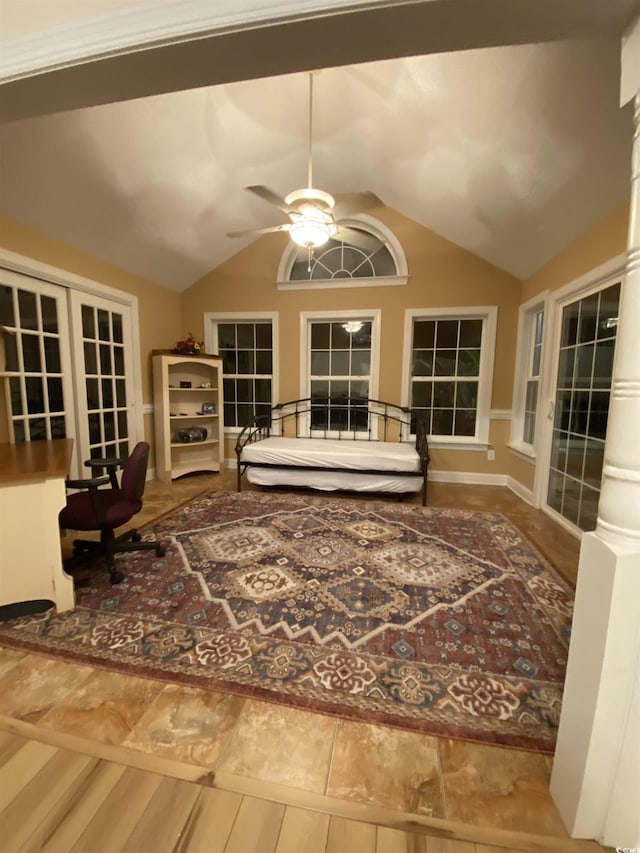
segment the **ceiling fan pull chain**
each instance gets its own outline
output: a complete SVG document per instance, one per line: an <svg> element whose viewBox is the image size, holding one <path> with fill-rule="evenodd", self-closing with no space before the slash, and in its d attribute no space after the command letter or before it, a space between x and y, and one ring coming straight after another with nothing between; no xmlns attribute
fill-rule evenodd
<svg viewBox="0 0 640 853"><path fill-rule="evenodd" d="M312 246L308 244L308 266L307 270L310 274L311 270L312 250Z"/></svg>

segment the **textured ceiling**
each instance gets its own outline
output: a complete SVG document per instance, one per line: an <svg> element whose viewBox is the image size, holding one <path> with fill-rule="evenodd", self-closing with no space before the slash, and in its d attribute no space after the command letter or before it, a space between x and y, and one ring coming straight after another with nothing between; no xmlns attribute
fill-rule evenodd
<svg viewBox="0 0 640 853"><path fill-rule="evenodd" d="M371 189L389 206L517 276L525 278L628 197L632 125L630 107L618 108L620 40L611 39L491 48L384 61L321 71L315 82L314 185L331 192ZM283 221L283 215L242 188L261 183L283 195L306 184L308 78L301 73L156 96L8 123L0 127L1 213L123 268L180 292L251 241L226 238L226 231L271 225Z"/></svg>

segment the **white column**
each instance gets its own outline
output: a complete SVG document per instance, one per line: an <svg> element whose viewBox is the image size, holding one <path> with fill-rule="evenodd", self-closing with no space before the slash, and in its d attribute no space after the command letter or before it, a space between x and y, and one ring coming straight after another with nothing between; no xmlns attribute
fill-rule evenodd
<svg viewBox="0 0 640 853"><path fill-rule="evenodd" d="M551 781L551 793L570 834L577 838L593 838L608 846L640 849L640 345L640 80L640 22L638 18L623 42L623 98L635 97L628 261L621 297L602 486L596 531L582 537L573 625L561 719Z"/></svg>

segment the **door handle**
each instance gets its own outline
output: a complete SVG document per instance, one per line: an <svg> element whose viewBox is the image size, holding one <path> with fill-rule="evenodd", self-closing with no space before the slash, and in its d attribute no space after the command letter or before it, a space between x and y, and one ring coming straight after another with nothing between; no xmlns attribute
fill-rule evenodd
<svg viewBox="0 0 640 853"><path fill-rule="evenodd" d="M552 420L553 420L554 416L555 406L555 401L550 399L549 404L549 408L547 416L547 419Z"/></svg>

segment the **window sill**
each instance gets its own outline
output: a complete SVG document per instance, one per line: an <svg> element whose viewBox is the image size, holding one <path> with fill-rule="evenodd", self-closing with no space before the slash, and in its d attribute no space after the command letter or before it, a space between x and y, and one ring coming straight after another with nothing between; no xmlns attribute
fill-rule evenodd
<svg viewBox="0 0 640 853"><path fill-rule="evenodd" d="M534 450L531 445L527 445L522 443L508 443L507 445L509 449L522 456L534 461L536 460L536 454Z"/></svg>

